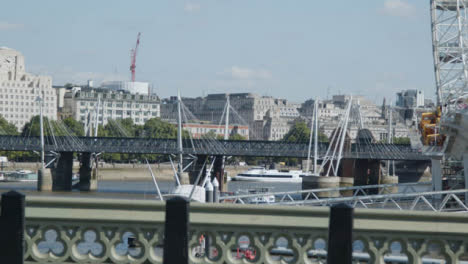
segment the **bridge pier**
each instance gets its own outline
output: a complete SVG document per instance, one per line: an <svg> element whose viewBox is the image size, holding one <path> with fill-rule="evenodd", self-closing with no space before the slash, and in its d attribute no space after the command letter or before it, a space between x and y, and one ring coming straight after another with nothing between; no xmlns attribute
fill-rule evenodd
<svg viewBox="0 0 468 264"><path fill-rule="evenodd" d="M356 159L343 159L341 163L341 168L339 168L340 174L339 172L340 178L340 182L339 187L350 187L354 186L355 171L354 170L355 163ZM347 191L340 191L342 197L343 196L352 196L353 194L353 190L349 190Z"/></svg>
<svg viewBox="0 0 468 264"><path fill-rule="evenodd" d="M374 185L379 184L381 171L380 166L380 161L373 159L356 159L354 165L353 173L354 175L354 185L357 186L370 185ZM377 190L374 190L374 193L377 193Z"/></svg>
<svg viewBox="0 0 468 264"><path fill-rule="evenodd" d="M52 174L52 191L72 191L73 161L73 152L60 152L57 163L56 162L56 167L51 170Z"/></svg>
<svg viewBox="0 0 468 264"><path fill-rule="evenodd" d="M224 177L223 158L223 156L221 155L217 155L213 167L212 177L216 177L217 181L218 180L220 188L220 192L225 192L226 190L227 178L225 181Z"/></svg>
<svg viewBox="0 0 468 264"><path fill-rule="evenodd" d="M51 171L49 168L45 168L44 171L42 168L38 170L38 176L37 187L37 191L52 191L52 176Z"/></svg>
<svg viewBox="0 0 468 264"><path fill-rule="evenodd" d="M97 164L96 164L93 169L91 153L89 152L82 152L81 155L80 166L79 173L80 177L78 185L78 189L81 191L93 191L97 190Z"/></svg>
<svg viewBox="0 0 468 264"><path fill-rule="evenodd" d="M441 160L439 159L431 159L431 163L432 183L432 187L433 191L442 191L442 171Z"/></svg>

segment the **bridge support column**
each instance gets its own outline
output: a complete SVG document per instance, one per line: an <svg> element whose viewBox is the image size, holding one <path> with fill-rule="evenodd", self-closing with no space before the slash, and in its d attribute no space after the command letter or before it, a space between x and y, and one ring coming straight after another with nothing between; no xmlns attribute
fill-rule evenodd
<svg viewBox="0 0 468 264"><path fill-rule="evenodd" d="M341 164L340 173L340 182L339 187L350 187L354 186L354 181L355 173L354 169L355 163L356 160L352 159L343 159ZM341 196L345 196L345 197L354 195L353 194L353 190L348 190L344 191L340 191Z"/></svg>
<svg viewBox="0 0 468 264"><path fill-rule="evenodd" d="M323 176L304 176L302 179L302 190L318 189L329 188L338 188L340 184L340 177L332 176L327 177ZM340 191L325 191L323 192L316 192L317 197L321 198L336 197L340 197ZM303 198L307 197L307 193L303 193ZM314 197L312 195L308 197L311 199Z"/></svg>
<svg viewBox="0 0 468 264"><path fill-rule="evenodd" d="M39 191L52 191L52 176L51 171L49 168L45 168L44 171L42 168L38 170L38 174L37 189Z"/></svg>
<svg viewBox="0 0 468 264"><path fill-rule="evenodd" d="M225 173L224 174L223 161L223 156L219 155L217 156L213 166L213 173L212 175L217 178L218 181L220 186L220 191L222 192L226 191L227 178L225 181L224 177Z"/></svg>
<svg viewBox="0 0 468 264"><path fill-rule="evenodd" d="M375 185L380 182L380 160L366 159L368 160L362 159L355 160L353 172L354 176L354 186ZM377 194L378 190L369 190L370 194L371 193Z"/></svg>
<svg viewBox="0 0 468 264"><path fill-rule="evenodd" d="M207 156L205 155L198 155L197 158L196 162L192 165L192 168L190 172L189 173L189 178L190 184L194 184L194 183L200 172L205 161ZM204 177L206 173L206 167L210 165L206 163L205 167L204 167L201 175Z"/></svg>
<svg viewBox="0 0 468 264"><path fill-rule="evenodd" d="M79 173L80 177L78 185L78 189L81 191L92 191L97 190L97 164L93 169L91 153L87 152L85 152L81 154L81 159Z"/></svg>
<svg viewBox="0 0 468 264"><path fill-rule="evenodd" d="M58 161L56 167L52 171L52 181L53 179L52 188L53 191L72 191L73 159L73 152L59 152L60 156L58 157Z"/></svg>
<svg viewBox="0 0 468 264"><path fill-rule="evenodd" d="M431 168L432 176L432 187L433 191L442 191L442 175L441 160L439 159L431 159L431 164L432 170Z"/></svg>

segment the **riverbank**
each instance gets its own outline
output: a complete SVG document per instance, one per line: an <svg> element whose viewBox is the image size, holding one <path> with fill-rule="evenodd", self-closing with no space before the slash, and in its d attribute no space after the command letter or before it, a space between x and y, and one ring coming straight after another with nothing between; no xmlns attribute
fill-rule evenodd
<svg viewBox="0 0 468 264"><path fill-rule="evenodd" d="M98 169L98 180L123 181L144 181L151 180L151 175L146 164L130 163L106 163L100 162ZM154 174L158 181L171 181L174 179L174 175L172 167L170 163L161 163L157 164L152 164L151 167ZM18 170L22 169L26 170L37 171L40 167L40 163L30 162L9 162L8 166L5 170ZM250 168L250 166L237 166L227 165L226 170L228 176L232 177ZM79 169L79 162L74 162L73 166L73 170L76 174Z"/></svg>

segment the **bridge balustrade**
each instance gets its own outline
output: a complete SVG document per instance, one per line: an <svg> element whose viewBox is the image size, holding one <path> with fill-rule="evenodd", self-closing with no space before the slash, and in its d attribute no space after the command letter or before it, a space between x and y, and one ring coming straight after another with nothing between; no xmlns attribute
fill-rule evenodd
<svg viewBox="0 0 468 264"><path fill-rule="evenodd" d="M157 201L106 199L47 197L26 197L25 263L162 263L163 241L165 214L165 203ZM192 203L190 211L189 263L325 263L329 218L329 209L324 207L295 207L211 204L202 204ZM353 258L355 262L381 263L385 261L419 263L422 259L439 263L442 258L451 263L457 263L468 258L468 216L451 213L413 212L402 212L391 210L354 209L354 231ZM210 241L210 247L204 247L205 241Z"/></svg>

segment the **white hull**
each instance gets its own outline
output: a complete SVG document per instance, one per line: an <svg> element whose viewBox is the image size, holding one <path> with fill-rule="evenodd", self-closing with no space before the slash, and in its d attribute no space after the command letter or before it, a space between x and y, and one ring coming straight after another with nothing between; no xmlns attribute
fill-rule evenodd
<svg viewBox="0 0 468 264"><path fill-rule="evenodd" d="M262 177L248 176L239 176L239 175L232 179L234 181L246 181L265 182L302 182L302 178L299 177L295 178L279 178L263 176Z"/></svg>
<svg viewBox="0 0 468 264"><path fill-rule="evenodd" d="M265 182L302 182L300 175L303 171L287 171L269 170L259 167L261 168L253 168L236 176L231 180L238 181L244 181Z"/></svg>

